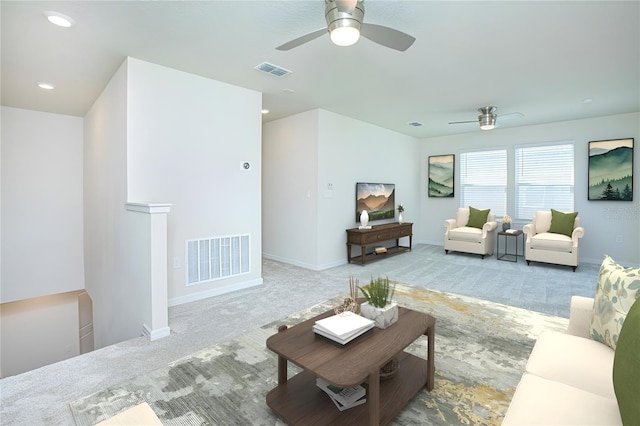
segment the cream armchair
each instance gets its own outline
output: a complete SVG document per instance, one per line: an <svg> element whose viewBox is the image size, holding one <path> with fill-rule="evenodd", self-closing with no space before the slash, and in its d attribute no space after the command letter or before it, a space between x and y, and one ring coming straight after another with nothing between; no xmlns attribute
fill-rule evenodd
<svg viewBox="0 0 640 426"><path fill-rule="evenodd" d="M573 225L573 229L570 236L560 233L550 232L552 219L552 211L537 211L531 223L524 226L523 230L526 239L525 244L525 259L528 265L532 261L571 266L574 272L578 266L579 254L579 239L584 236L584 229L580 225L580 218L576 216Z"/></svg>
<svg viewBox="0 0 640 426"><path fill-rule="evenodd" d="M491 255L494 253L495 231L497 227L495 220L495 215L489 212L486 223L480 228L467 226L469 220L470 212L469 208L459 208L455 219L447 219L444 223L445 230L444 239L444 247L446 255L450 250L475 254L480 254L484 260L484 255Z"/></svg>

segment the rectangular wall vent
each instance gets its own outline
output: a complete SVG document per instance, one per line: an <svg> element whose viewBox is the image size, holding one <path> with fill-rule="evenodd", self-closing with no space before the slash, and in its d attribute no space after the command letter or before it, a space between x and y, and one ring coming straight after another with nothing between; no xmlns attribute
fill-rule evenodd
<svg viewBox="0 0 640 426"><path fill-rule="evenodd" d="M187 240L187 285L193 285L248 273L250 272L250 239L249 234L192 240Z"/></svg>
<svg viewBox="0 0 640 426"><path fill-rule="evenodd" d="M268 62L264 62L254 67L257 70L273 75L277 77L282 77L291 73L292 71L286 69L269 63Z"/></svg>

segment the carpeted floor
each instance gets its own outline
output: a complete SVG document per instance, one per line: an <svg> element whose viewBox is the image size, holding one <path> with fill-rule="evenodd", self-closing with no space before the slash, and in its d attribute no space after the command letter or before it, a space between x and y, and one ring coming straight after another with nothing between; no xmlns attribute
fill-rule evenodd
<svg viewBox="0 0 640 426"><path fill-rule="evenodd" d="M499 425L504 414L536 337L543 328L564 331L567 325L566 319L475 299L438 292L398 283L395 298L400 305L428 313L437 318L435 343L436 363L435 387L432 392L422 391L409 403L392 424L450 425L455 424ZM282 324L292 325L330 309L333 303L327 302L302 311L186 357L154 371L70 403L77 425L92 425L142 402L148 402L164 425L277 425L283 422L266 406L265 394L277 384L277 356L265 348L265 341ZM427 343L424 336L407 349L412 353L424 357ZM290 367L290 375L300 370Z"/></svg>
<svg viewBox="0 0 640 426"><path fill-rule="evenodd" d="M581 264L575 273L568 267L538 264L528 265L521 259L516 263L497 261L494 256L483 259L478 256L456 253L445 255L442 246L415 244L413 251L362 266L355 264L347 264L322 271L313 271L270 260L262 260L264 285L169 308L170 336L152 342L141 337L118 343L90 353L0 380L0 422L4 425L69 425L74 423L69 402L161 368L176 360L238 336L301 310L330 299L348 289L348 278L353 275L365 283L371 276L386 275L391 279L425 288L468 296L562 317L568 317L570 296L574 294L593 296L599 265ZM264 301L256 306L255 300Z"/></svg>

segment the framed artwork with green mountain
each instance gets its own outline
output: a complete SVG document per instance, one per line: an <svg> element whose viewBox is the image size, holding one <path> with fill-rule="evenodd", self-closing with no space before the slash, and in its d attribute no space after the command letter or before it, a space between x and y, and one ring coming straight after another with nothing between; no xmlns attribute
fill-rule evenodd
<svg viewBox="0 0 640 426"><path fill-rule="evenodd" d="M625 201L633 201L633 162L634 142L633 138L596 141L589 141L588 174L588 200Z"/></svg>
<svg viewBox="0 0 640 426"><path fill-rule="evenodd" d="M454 154L430 156L428 158L428 197L454 197L454 174L455 158Z"/></svg>

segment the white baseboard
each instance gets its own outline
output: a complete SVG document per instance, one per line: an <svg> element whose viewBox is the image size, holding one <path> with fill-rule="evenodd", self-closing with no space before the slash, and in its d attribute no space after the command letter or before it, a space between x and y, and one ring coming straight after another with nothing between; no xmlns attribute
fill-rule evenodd
<svg viewBox="0 0 640 426"><path fill-rule="evenodd" d="M346 255L344 260L339 260L320 265L314 265L283 257L263 253L262 257L265 259L271 260L296 266L314 271L320 271L343 265L347 263Z"/></svg>
<svg viewBox="0 0 640 426"><path fill-rule="evenodd" d="M170 307L192 302L240 290L258 286L263 284L263 278L247 281L227 285L200 292L174 298L168 300L168 306Z"/></svg>
<svg viewBox="0 0 640 426"><path fill-rule="evenodd" d="M165 337L169 336L170 334L170 327L163 327L158 329L152 330L145 324L143 324L143 335L150 339L152 341Z"/></svg>

